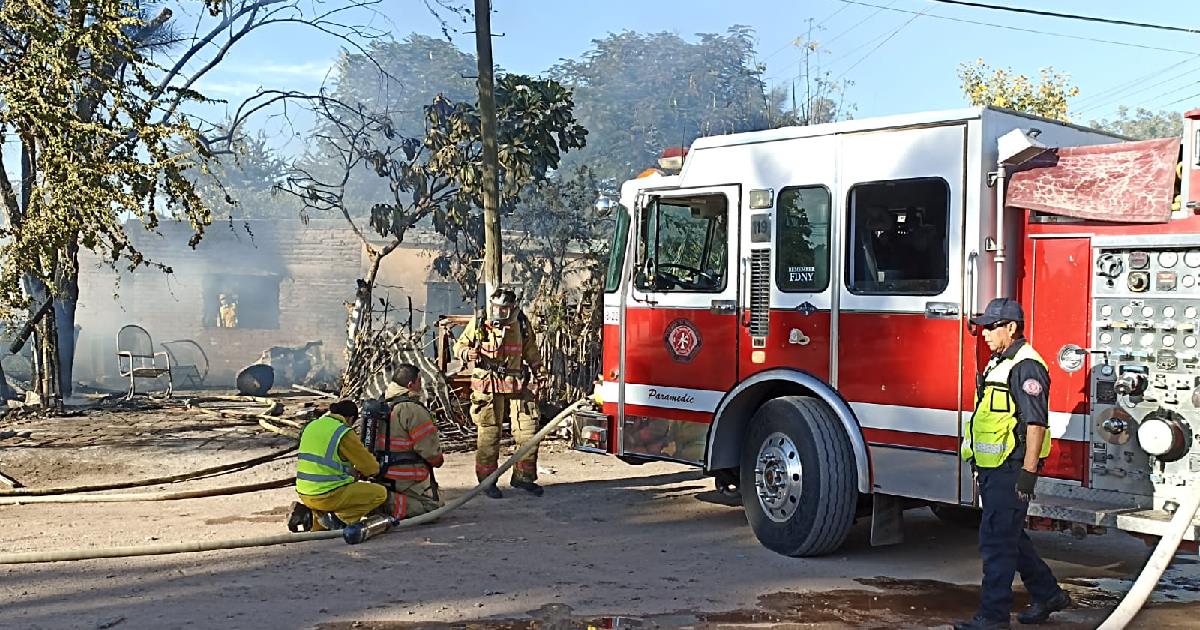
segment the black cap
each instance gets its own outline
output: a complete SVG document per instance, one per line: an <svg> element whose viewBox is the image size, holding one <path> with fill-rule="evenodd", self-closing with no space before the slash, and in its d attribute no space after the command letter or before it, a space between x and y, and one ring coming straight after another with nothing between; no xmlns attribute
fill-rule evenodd
<svg viewBox="0 0 1200 630"><path fill-rule="evenodd" d="M338 415L348 420L355 419L359 416L358 406L351 400L340 400L330 405L329 409L329 413Z"/></svg>
<svg viewBox="0 0 1200 630"><path fill-rule="evenodd" d="M1023 309L1017 301L1011 298L997 298L990 301L983 314L970 319L970 323L977 326L985 326L1000 322L1024 322L1024 316Z"/></svg>

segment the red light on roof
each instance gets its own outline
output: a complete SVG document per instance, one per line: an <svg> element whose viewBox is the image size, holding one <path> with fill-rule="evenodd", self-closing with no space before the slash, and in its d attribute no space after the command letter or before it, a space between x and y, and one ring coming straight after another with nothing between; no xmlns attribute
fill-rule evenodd
<svg viewBox="0 0 1200 630"><path fill-rule="evenodd" d="M1185 113L1183 117L1190 119L1200 119L1200 109L1195 109Z"/></svg>
<svg viewBox="0 0 1200 630"><path fill-rule="evenodd" d="M658 160L660 167L665 170L681 170L688 151L686 147L668 147L662 151Z"/></svg>

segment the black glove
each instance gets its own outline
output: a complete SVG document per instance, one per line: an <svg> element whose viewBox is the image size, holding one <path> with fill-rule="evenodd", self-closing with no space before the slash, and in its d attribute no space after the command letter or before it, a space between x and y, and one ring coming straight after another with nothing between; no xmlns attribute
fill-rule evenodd
<svg viewBox="0 0 1200 630"><path fill-rule="evenodd" d="M1038 473L1031 472L1023 468L1019 472L1019 474L1016 486L1018 496L1022 501L1029 502L1035 497L1034 491L1036 483L1039 477Z"/></svg>

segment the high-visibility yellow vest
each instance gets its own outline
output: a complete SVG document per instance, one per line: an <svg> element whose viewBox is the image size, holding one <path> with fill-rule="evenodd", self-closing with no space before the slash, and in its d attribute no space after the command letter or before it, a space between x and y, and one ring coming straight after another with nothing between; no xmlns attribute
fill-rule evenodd
<svg viewBox="0 0 1200 630"><path fill-rule="evenodd" d="M309 423L304 429L301 435L297 460L296 489L299 494L312 496L325 494L340 487L354 482L352 467L338 452L338 446L341 440L351 429L336 416L325 415Z"/></svg>
<svg viewBox="0 0 1200 630"><path fill-rule="evenodd" d="M964 461L974 458L976 466L983 468L995 468L1004 463L1015 448L1018 439L1014 430L1018 424L1016 403L1011 394L1008 381L1012 368L1021 361L1033 359L1045 367L1047 363L1026 341L1011 358L1002 359L985 373L982 391L977 396L976 407L971 417L965 421L960 455ZM1051 447L1051 438L1048 429L1044 437L1039 456L1044 459L1049 454Z"/></svg>

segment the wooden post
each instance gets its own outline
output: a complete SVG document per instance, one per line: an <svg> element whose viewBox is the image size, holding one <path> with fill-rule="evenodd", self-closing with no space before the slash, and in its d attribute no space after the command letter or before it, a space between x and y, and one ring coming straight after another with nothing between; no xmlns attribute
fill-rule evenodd
<svg viewBox="0 0 1200 630"><path fill-rule="evenodd" d="M474 0L475 33L477 50L479 105L481 125L484 231L484 262L483 277L486 288L485 301L502 283L502 255L501 228L498 214L499 198L497 130L494 85L490 14L490 0Z"/></svg>

